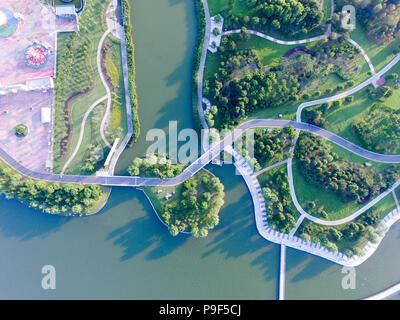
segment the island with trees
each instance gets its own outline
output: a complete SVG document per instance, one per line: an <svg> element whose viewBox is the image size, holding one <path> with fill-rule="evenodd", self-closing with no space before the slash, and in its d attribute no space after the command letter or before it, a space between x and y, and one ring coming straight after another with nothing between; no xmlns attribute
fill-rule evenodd
<svg viewBox="0 0 400 320"><path fill-rule="evenodd" d="M206 237L209 231L219 224L219 218L218 214L224 203L224 187L220 180L207 170L202 170L181 184L175 187L145 187L144 189L154 207L159 217L168 228L172 236L176 236L181 232L190 234L195 237Z"/></svg>

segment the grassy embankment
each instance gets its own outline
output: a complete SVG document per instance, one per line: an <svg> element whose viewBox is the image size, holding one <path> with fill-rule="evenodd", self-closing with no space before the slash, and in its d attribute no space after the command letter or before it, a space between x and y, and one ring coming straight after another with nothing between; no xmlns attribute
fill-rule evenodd
<svg viewBox="0 0 400 320"><path fill-rule="evenodd" d="M134 44L133 33L133 28L131 20L131 8L129 2L126 0L122 0L122 6L125 35L127 55L127 61L129 72L128 87L129 85L129 93L131 102L132 116L133 132L132 137L130 143L131 147L135 143L139 136L140 132L140 124L138 112L139 103L138 100L136 82L135 50Z"/></svg>

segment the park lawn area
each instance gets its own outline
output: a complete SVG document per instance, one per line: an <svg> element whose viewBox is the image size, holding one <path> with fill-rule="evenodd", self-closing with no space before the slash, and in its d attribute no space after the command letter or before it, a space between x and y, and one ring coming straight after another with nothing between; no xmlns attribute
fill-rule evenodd
<svg viewBox="0 0 400 320"><path fill-rule="evenodd" d="M388 84L392 87L393 91L393 92L392 96L391 96L385 100L384 104L389 107L395 110L400 110L400 89L395 89L393 88L394 82L393 80L389 80L385 85L389 85ZM400 77L400 63L398 63L384 75L390 75L388 74L397 73Z"/></svg>
<svg viewBox="0 0 400 320"><path fill-rule="evenodd" d="M208 3L210 14L210 16L214 16L218 14L222 11L226 9L229 9L229 0L209 0Z"/></svg>
<svg viewBox="0 0 400 320"><path fill-rule="evenodd" d="M107 56L111 57L111 61L116 68L119 77L118 84L112 94L111 120L106 136L111 145L116 138L120 138L120 144L127 133L127 118L125 100L124 83L122 67L122 56L120 42L110 36L105 40L105 44L112 42L113 46ZM88 118L85 128L85 134L80 148L74 159L71 163L67 172L71 174L86 174L88 173L81 170L83 164L89 155L88 147L91 145L96 145L101 144L102 148L108 152L108 148L101 138L100 131L100 127L104 114L106 111L107 102L105 100L93 110Z"/></svg>
<svg viewBox="0 0 400 320"><path fill-rule="evenodd" d="M366 92L366 88L358 92L353 95L354 99L351 103L347 104L343 103L341 107L326 116L327 123L324 128L335 133L348 140L360 146L361 142L356 135L354 135L351 128L353 123L358 120L365 117L368 113L374 102L375 101L371 100Z"/></svg>
<svg viewBox="0 0 400 320"><path fill-rule="evenodd" d="M389 44L377 44L369 41L360 23L357 23L357 27L350 34L351 39L355 41L362 47L369 57L374 65L375 71L379 71L381 69L394 58L395 55L393 53L394 50L399 48L400 42L400 37L398 37Z"/></svg>
<svg viewBox="0 0 400 320"><path fill-rule="evenodd" d="M353 202L345 203L335 194L331 191L323 189L314 185L308 183L303 175L299 164L297 160L293 158L293 181L297 199L303 209L307 211L307 201L314 201L317 207L323 206L329 218L326 220L336 220L344 218L350 215L362 207L363 205Z"/></svg>
<svg viewBox="0 0 400 320"><path fill-rule="evenodd" d="M225 10L229 10L230 6L230 0L209 0L208 3L210 12L210 16L214 16L220 13ZM247 0L234 0L233 2L232 11L235 16L242 17L246 15L252 16L249 11L249 8L247 4Z"/></svg>
<svg viewBox="0 0 400 320"><path fill-rule="evenodd" d="M396 209L396 205L393 194L391 193L384 198L373 207L381 211L381 213L380 217L383 218L391 212ZM398 188L397 188L396 191L400 189Z"/></svg>
<svg viewBox="0 0 400 320"><path fill-rule="evenodd" d="M74 150L79 137L81 124L85 113L96 100L106 95L106 91L101 81L97 68L97 51L100 40L105 31L102 18L106 7L107 1L103 0L99 0L97 5L93 5L82 13L80 21L81 27L80 34L90 40L90 48L88 54L89 59L86 62L86 67L93 72L93 83L88 93L79 95L70 102L70 111L69 109L71 131L66 152L61 158L54 157L54 172L60 172ZM60 105L63 109L63 103L73 94L83 88L73 88L72 92L67 90L65 91L66 96L58 96L58 101L60 101ZM64 38L70 36L76 35L66 35L62 34L58 36L58 50L62 50L65 45ZM84 153L79 152L75 159L80 160L75 163L80 167L84 160L81 157ZM88 137L92 134L85 129L84 141L88 141ZM57 62L58 65L64 62L59 58ZM74 168L71 163L70 170L74 172ZM60 143L56 139L54 143ZM82 143L82 146L88 146ZM58 89L56 84L56 91ZM100 138L100 131L98 133Z"/></svg>
<svg viewBox="0 0 400 320"><path fill-rule="evenodd" d="M352 214L364 205L353 202L344 202L333 192L329 190L324 190L317 186L308 183L302 173L298 160L294 158L293 161L293 177L296 195L301 206L306 210L306 205L308 201L315 201L317 206L317 207L324 206L325 210L329 217L329 220L335 220L344 218ZM365 159L345 149L340 147L329 141L326 141L331 148L332 146L332 151L336 152L340 157L349 161L363 165L367 162L371 164L370 168L382 171L391 165L389 164L375 162ZM378 206L384 199L377 204Z"/></svg>
<svg viewBox="0 0 400 320"><path fill-rule="evenodd" d="M78 152L66 171L66 174L89 174L82 169L86 159L89 155L89 147L92 145L96 145L100 144L105 151L107 147L101 138L100 133L100 127L103 116L106 110L106 102L103 102L96 106L89 116L86 123L85 128L85 133L80 147ZM104 156L106 157L106 153Z"/></svg>
<svg viewBox="0 0 400 320"><path fill-rule="evenodd" d="M160 219L161 219L163 203L167 201L165 197L168 194L172 194L172 196L168 201L174 201L179 200L178 198L181 190L183 186L182 184L178 184L180 185L169 187L144 187L142 188L150 200L156 212ZM158 191L161 190L160 194ZM175 194L171 193L175 192Z"/></svg>
<svg viewBox="0 0 400 320"><path fill-rule="evenodd" d="M331 18L330 16L332 5L332 1L330 0L323 0L324 2L325 13L322 24L326 24L329 19Z"/></svg>
<svg viewBox="0 0 400 320"><path fill-rule="evenodd" d="M366 117L369 113L374 103L378 103L378 101L371 99L366 91L367 87L353 95L354 99L353 102L347 104L343 102L339 108L330 113L325 116L327 123L324 127L325 129L337 134L342 137L358 145L362 145L362 141L353 133L352 126L355 122ZM394 89L393 87L394 81L390 79L387 83L393 90L393 95L385 100L383 104L395 110L400 110L400 89ZM389 74L394 72L400 74L400 65L395 65ZM305 113L303 111L302 117L302 121L306 120L304 117ZM311 109L314 107L310 107L307 109ZM396 154L400 151L399 149Z"/></svg>
<svg viewBox="0 0 400 320"><path fill-rule="evenodd" d="M120 138L121 143L128 130L127 124L126 103L124 86L124 82L122 64L122 49L119 40L109 36L105 42L105 46L108 42L113 45L107 55L106 62L106 66L110 65L107 73L113 83L114 87L112 94L111 118L106 135L111 144L116 138Z"/></svg>
<svg viewBox="0 0 400 320"><path fill-rule="evenodd" d="M392 194L389 194L380 201L373 207L366 211L366 213L372 210L376 210L380 212L379 217L382 219L388 214L396 208L396 205ZM342 252L346 249L351 249L357 247L363 249L368 242L368 239L364 236L357 240L351 240L344 237L341 241L335 242L337 245L340 252ZM337 230L342 232L348 225L349 223L338 225L333 227ZM302 223L302 226L313 225L318 225L311 221L306 218ZM295 236L300 237L300 228L296 231ZM327 230L332 227L325 226L320 226ZM364 213L358 217L362 217L365 213ZM357 218L351 221L357 221ZM373 227L375 228L378 226L376 225Z"/></svg>
<svg viewBox="0 0 400 320"><path fill-rule="evenodd" d="M260 60L264 66L279 66L281 59L288 51L297 46L298 45L282 45L254 35L250 35L250 39L243 43L243 47L247 49L252 49L256 51Z"/></svg>
<svg viewBox="0 0 400 320"><path fill-rule="evenodd" d="M220 56L218 52L218 50L216 53L212 53L208 51L206 59L203 81L207 81L205 80L211 81L219 66L220 66L221 60Z"/></svg>
<svg viewBox="0 0 400 320"><path fill-rule="evenodd" d="M183 187L183 183L176 186L166 186L144 187L142 188L148 197L156 212L160 219L162 220L163 210L163 206L167 203L177 202L176 201L180 202L181 191ZM208 170L202 169L192 177L200 182L203 177L214 178L215 176L210 172ZM199 198L203 193L208 191L199 184L197 188L198 194ZM171 196L168 200L164 199L167 194L170 194Z"/></svg>

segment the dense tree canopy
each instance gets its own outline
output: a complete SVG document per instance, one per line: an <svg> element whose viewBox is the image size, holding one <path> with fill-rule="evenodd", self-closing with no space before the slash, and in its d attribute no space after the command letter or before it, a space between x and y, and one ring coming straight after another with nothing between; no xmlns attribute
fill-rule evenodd
<svg viewBox="0 0 400 320"><path fill-rule="evenodd" d="M132 176L158 177L161 178L170 178L180 174L183 170L183 166L179 165L173 165L166 155L149 155L146 159L138 158L134 158L132 165L128 169L129 174Z"/></svg>
<svg viewBox="0 0 400 320"><path fill-rule="evenodd" d="M59 214L72 212L76 214L84 214L99 201L102 194L101 186L95 185L90 185L50 183L31 179L27 179L0 162L0 192L5 194L7 198L15 198L23 202L32 207L48 213Z"/></svg>
<svg viewBox="0 0 400 320"><path fill-rule="evenodd" d="M336 193L339 197L345 201L356 201L360 203L364 203L369 200L378 195L389 187L400 178L400 169L397 164L386 169L381 173L374 169L361 166L360 164L350 162L339 157L327 144L322 138L306 132L302 132L297 143L295 151L295 156L299 160L302 172L309 183L328 189Z"/></svg>
<svg viewBox="0 0 400 320"><path fill-rule="evenodd" d="M400 147L400 114L394 110L379 104L376 104L371 110L369 114L363 119L358 120L353 126L353 130L363 143L366 148L383 153L395 153Z"/></svg>
<svg viewBox="0 0 400 320"><path fill-rule="evenodd" d="M294 217L295 209L292 205L290 190L287 176L285 170L275 169L266 180L262 190L265 200L268 223L271 228L276 229L283 233L289 233L296 226L296 221Z"/></svg>
<svg viewBox="0 0 400 320"><path fill-rule="evenodd" d="M180 231L187 232L191 232L194 237L204 237L208 235L208 231L218 225L219 221L218 213L224 202L224 186L217 177L210 177L210 174L202 173L198 173L193 177L185 181L182 188L178 189L178 196L176 201L166 201L163 206L162 219L168 225L171 235L176 236Z"/></svg>
<svg viewBox="0 0 400 320"><path fill-rule="evenodd" d="M390 42L398 35L400 28L400 2L397 0L340 0L336 3L338 8L342 8L343 5L348 5L350 4L356 7L357 18L367 32L369 38L378 43Z"/></svg>

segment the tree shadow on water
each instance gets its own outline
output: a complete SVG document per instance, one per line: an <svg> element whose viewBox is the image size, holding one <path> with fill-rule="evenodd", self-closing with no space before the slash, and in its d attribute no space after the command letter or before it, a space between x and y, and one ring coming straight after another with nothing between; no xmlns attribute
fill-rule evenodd
<svg viewBox="0 0 400 320"><path fill-rule="evenodd" d="M138 198L137 208L138 212L146 211L146 215L135 218L131 220L123 226L120 227L109 233L106 240L113 241L114 245L123 248L124 253L120 259L122 261L128 260L142 253L145 253L145 259L152 260L163 258L171 253L186 242L188 236L182 235L173 238L165 226L160 222L148 201L142 192L137 191L135 194Z"/></svg>
<svg viewBox="0 0 400 320"><path fill-rule="evenodd" d="M175 120L179 123L185 123L185 119L187 122L188 116L192 117L191 98L191 91L192 71L193 61L196 39L196 30L195 26L192 22L194 13L194 4L185 0L168 0L171 6L183 3L185 4L184 12L185 18L184 17L185 24L181 25L180 29L186 30L183 36L187 39L182 39L179 50L180 52L184 50L182 61L180 63L164 80L166 87L179 86L176 94L176 98L169 101L162 106L159 111L162 115L158 120L156 124L157 127L163 127L169 120ZM175 112L173 113L176 119L171 119L171 110L175 110L178 108L183 111L179 113ZM192 119L190 119L191 123L184 124L193 126ZM185 106L178 106L184 102Z"/></svg>
<svg viewBox="0 0 400 320"><path fill-rule="evenodd" d="M73 218L54 215L46 214L38 210L34 210L14 199L8 200L1 196L0 199L0 232L4 237L16 238L23 242L38 237L42 239L46 238L52 233L59 231L63 225L70 221Z"/></svg>
<svg viewBox="0 0 400 320"><path fill-rule="evenodd" d="M276 278L277 274L279 247L274 244L263 239L258 233L255 225L253 207L246 199L249 195L244 195L237 201L230 204L223 209L221 213L221 218L220 227L216 228L216 231L221 230L213 242L208 245L209 250L203 254L203 258L217 252L225 254L225 259L248 258L250 265L255 267L258 266L263 272L266 280L270 280Z"/></svg>
<svg viewBox="0 0 400 320"><path fill-rule="evenodd" d="M312 255L308 253L287 247L287 257L286 270L287 272L297 268L299 269L296 273L294 277L289 281L293 282L297 282L309 279L315 278L321 274L326 272L330 269L330 273L337 272L337 269L341 267L330 261L320 257Z"/></svg>

